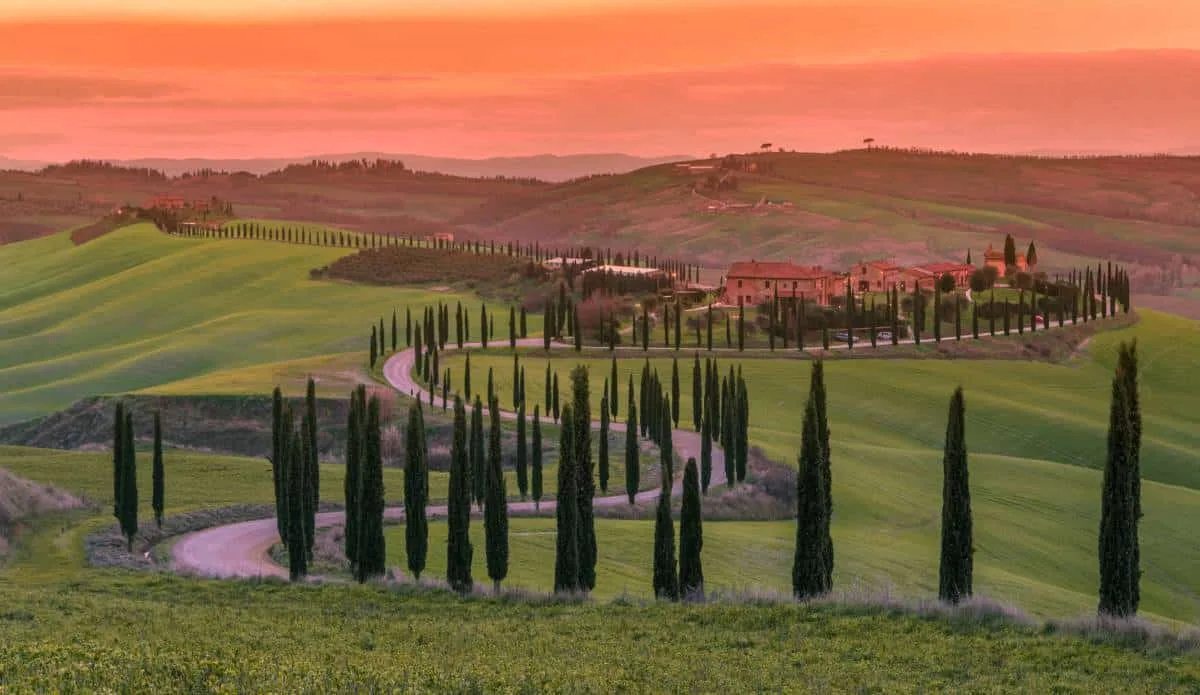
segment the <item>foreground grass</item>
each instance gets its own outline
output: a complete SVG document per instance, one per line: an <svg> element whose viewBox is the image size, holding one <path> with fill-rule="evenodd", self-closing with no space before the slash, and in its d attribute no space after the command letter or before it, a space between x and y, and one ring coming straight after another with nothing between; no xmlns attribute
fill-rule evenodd
<svg viewBox="0 0 1200 695"><path fill-rule="evenodd" d="M486 599L462 600L445 594L341 585L295 587L272 583L225 583L98 572L86 586L29 588L0 584L0 601L10 608L0 615L0 678L10 688L39 691L122 690L137 692L355 692L402 691L477 692L922 692L952 690L956 692L1188 692L1200 686L1200 665L1188 656L1126 649L1036 633L1027 628L889 615L872 611L804 606L563 604Z"/></svg>

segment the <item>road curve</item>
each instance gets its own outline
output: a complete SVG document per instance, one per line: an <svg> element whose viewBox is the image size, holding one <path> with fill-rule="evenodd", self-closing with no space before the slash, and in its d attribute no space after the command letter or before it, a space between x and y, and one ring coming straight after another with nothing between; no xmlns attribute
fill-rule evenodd
<svg viewBox="0 0 1200 695"><path fill-rule="evenodd" d="M286 577L288 572L269 558L268 551L278 540L275 519L271 518L219 526L185 535L173 548L173 567L179 572L204 576L227 578ZM403 394L428 400L428 391L412 379L415 351L410 348L391 356L384 364L383 373L389 384ZM681 459L700 458L700 435L692 430L674 429L673 434L674 449ZM713 354L731 357L771 354L784 357L822 351L821 346L808 346L802 351L794 348L772 352L764 349L748 350L743 353L730 349L713 350ZM652 347L646 352L636 346L615 349L622 359L688 352L665 347ZM715 443L712 452L712 482L714 486L725 482L723 451ZM327 512L316 515L316 527L323 528L343 523L344 512ZM625 495L594 498L594 506L609 507L628 503ZM532 502L509 502L509 513L531 513L536 508ZM639 492L635 498L638 502L655 500L660 491L656 488ZM403 519L403 507L390 507L385 510L385 519ZM446 511L444 504L427 507L429 517L445 517ZM519 339L517 345L523 347L541 347L543 338ZM584 347L583 352L594 354L609 354L608 347ZM542 503L541 510L552 511L556 506L552 499ZM625 431L624 422L612 422L609 426L615 431ZM501 417L515 419L516 413L501 409ZM553 350L569 350L571 346L555 342ZM500 349L508 346L506 340L491 343ZM682 485L677 481L673 487L673 494L679 494ZM848 349L846 344L833 344L830 349ZM463 348L479 348L479 343L469 343ZM913 339L903 339L898 344L912 344ZM1051 325L1038 330L1053 330L1057 326ZM961 336L963 340L973 339L971 334ZM1075 322L1068 319L1063 324L1072 326ZM879 343L882 349L889 347L888 343ZM447 351L457 347L448 343ZM980 338L990 336L981 331Z"/></svg>
<svg viewBox="0 0 1200 695"><path fill-rule="evenodd" d="M279 541L274 517L215 527L187 534L173 547L172 555L174 571L193 575L222 578L288 577L287 570L275 563L269 556L269 549ZM391 356L384 365L383 374L390 385L403 394L428 400L429 392L412 378L416 352L410 348ZM691 430L675 429L672 437L675 453L684 460L690 457L700 459L701 435ZM725 483L724 453L715 443L712 449L712 486ZM344 523L344 511L319 513L316 517L316 528L324 528ZM627 495L595 497L593 504L597 507L612 507L629 503ZM509 513L531 513L535 511L534 502L509 502ZM634 496L637 502L654 501L659 495L659 488L640 491ZM400 520L405 516L403 506L385 508L385 519ZM446 517L446 505L432 505L426 508L429 517ZM543 346L543 339L521 339L517 343L521 347ZM552 498L541 503L540 508L543 513L555 510L556 501ZM612 431L624 432L626 428L624 422L610 422ZM501 408L500 415L506 419L516 419L516 413ZM681 481L673 484L673 494L681 494ZM480 348L479 343L470 343L463 348ZM564 350L570 346L555 344L553 349ZM593 429L598 428L598 421L593 421ZM478 515L478 509L472 509L473 515ZM448 343L447 350L454 348Z"/></svg>

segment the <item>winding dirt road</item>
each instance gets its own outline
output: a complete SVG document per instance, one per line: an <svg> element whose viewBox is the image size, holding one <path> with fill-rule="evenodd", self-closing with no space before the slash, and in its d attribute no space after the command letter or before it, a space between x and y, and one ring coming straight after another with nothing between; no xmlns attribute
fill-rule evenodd
<svg viewBox="0 0 1200 695"><path fill-rule="evenodd" d="M174 547L172 552L174 571L194 575L223 578L288 577L287 570L274 562L269 556L269 549L278 542L275 518L269 518L220 526L187 534ZM395 354L385 363L383 373L389 384L403 394L428 400L428 391L412 379L416 352L410 348ZM675 429L672 439L675 452L684 460L690 457L700 459L701 436L692 430ZM712 452L712 486L725 483L724 454L715 443ZM344 511L319 513L316 517L316 528L326 528L344 523ZM628 504L627 495L595 497L594 507L607 507ZM527 502L509 502L509 513L529 514L535 512L535 503ZM659 488L640 491L635 497L636 502L653 501L659 496ZM386 508L385 519L402 520L405 516L403 506ZM445 517L447 510L446 505L431 505L426 510L430 518ZM539 338L518 340L519 347L542 346L543 340ZM556 504L553 498L540 503L542 513L554 511ZM625 432L624 422L611 422L612 431ZM502 409L499 414L506 419L516 419L516 413ZM673 494L681 494L681 483L677 480L673 486ZM470 349L480 347L476 342L463 346ZM564 350L570 347L556 344L553 349ZM472 516L479 516L479 510L472 508ZM599 428L599 421L593 421L593 429ZM506 342L492 344L507 346Z"/></svg>
<svg viewBox="0 0 1200 695"><path fill-rule="evenodd" d="M177 572L221 578L286 577L288 572L271 560L267 552L278 540L275 519L270 518L215 527L185 535L173 548L173 566ZM395 354L385 362L383 373L389 384L402 394L428 399L428 391L412 379L415 353L411 348ZM681 459L700 458L700 435L692 430L677 429L672 432L674 449ZM799 356L801 351L794 348L773 352L762 349L748 350L749 355L728 349L713 351L720 356L752 356L756 355ZM712 454L712 486L725 483L723 452L714 444ZM327 512L316 515L316 527L324 528L344 523L344 512ZM625 495L594 498L594 506L610 507L628 503ZM621 359L648 357L647 353L636 347L626 347L615 350ZM509 502L509 513L533 513L535 509L533 502ZM635 498L638 502L655 500L660 491L656 488L639 492ZM651 347L648 352L653 355L679 354L688 351L664 347ZM404 519L403 507L390 507L385 510L385 518L395 520ZM544 344L541 338L517 340L518 347L539 347ZM445 517L445 505L428 506L427 512L430 517ZM606 347L584 347L584 353L609 354ZM542 511L554 511L555 503L552 498L541 505ZM612 422L610 428L619 432L625 430L624 422ZM516 413L501 409L501 417L515 420ZM860 349L869 349L869 341L856 337ZM573 346L555 343L551 349L566 351ZM807 346L804 352L820 352L821 346ZM843 343L829 346L832 350L847 349L847 345ZM673 486L673 494L680 494L681 484L677 480ZM506 340L492 342L498 348L508 347ZM913 344L913 339L903 339L897 344ZM464 348L479 348L479 343L469 343ZM1053 330L1057 326L1052 325L1038 330ZM968 334L961 337L964 341L974 338ZM1074 322L1068 319L1063 324L1071 326ZM889 345L881 341L880 347L886 349ZM980 338L990 336L981 330ZM455 347L447 344L447 351ZM925 342L934 342L930 336Z"/></svg>

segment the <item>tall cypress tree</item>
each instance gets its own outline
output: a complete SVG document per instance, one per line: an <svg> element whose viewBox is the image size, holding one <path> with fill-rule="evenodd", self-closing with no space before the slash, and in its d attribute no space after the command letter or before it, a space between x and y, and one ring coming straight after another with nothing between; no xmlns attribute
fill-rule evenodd
<svg viewBox="0 0 1200 695"><path fill-rule="evenodd" d="M964 425L965 420L963 395L961 387L955 391L950 404L943 464L944 479L942 497L941 557L939 571L939 600L957 604L961 599L972 595L973 565L973 534Z"/></svg>
<svg viewBox="0 0 1200 695"><path fill-rule="evenodd" d="M671 417L674 428L678 426L680 415L680 381L678 359L673 357L672 366L671 403Z"/></svg>
<svg viewBox="0 0 1200 695"><path fill-rule="evenodd" d="M834 552L830 528L832 515L830 430L828 423L827 395L824 377L823 361L818 361L813 365L810 392L813 402L816 418L817 450L820 454L822 494L820 527L823 543L821 555L824 563L822 578L825 592L832 589L832 578L834 563Z"/></svg>
<svg viewBox="0 0 1200 695"><path fill-rule="evenodd" d="M706 336L706 347L707 351L711 352L713 348L713 322L714 318L711 301L708 306L707 313L706 327L707 331Z"/></svg>
<svg viewBox="0 0 1200 695"><path fill-rule="evenodd" d="M487 390L486 394L487 402L490 408L491 403L495 400L496 396L494 381L494 374L493 369L489 366L488 373Z"/></svg>
<svg viewBox="0 0 1200 695"><path fill-rule="evenodd" d="M535 511L540 509L540 503L543 491L542 442L539 407L536 403L533 417L531 437L532 441L531 476L532 497L535 503Z"/></svg>
<svg viewBox="0 0 1200 695"><path fill-rule="evenodd" d="M493 590L498 592L508 570L508 523L506 481L502 469L501 446L501 429L498 403L494 401L489 405L490 421L488 444L487 477L485 508L486 557L488 574L493 582Z"/></svg>
<svg viewBox="0 0 1200 695"><path fill-rule="evenodd" d="M514 353L513 360L513 409L516 410L520 404L522 396L521 389L521 372L518 354Z"/></svg>
<svg viewBox="0 0 1200 695"><path fill-rule="evenodd" d="M358 505L359 523L357 562L355 569L355 579L361 582L384 573L386 555L383 528L384 499L380 421L380 404L377 397L372 396L367 407L366 427L363 437L364 448L359 479L360 496Z"/></svg>
<svg viewBox="0 0 1200 695"><path fill-rule="evenodd" d="M315 532L315 511L311 486L310 471L310 425L306 415L301 417L300 425L300 478L301 494L299 498L295 498L295 513L299 515L303 541L298 544L307 558L311 558Z"/></svg>
<svg viewBox="0 0 1200 695"><path fill-rule="evenodd" d="M391 349L393 353L397 350L398 336L398 322L396 310L394 309L392 314L391 333Z"/></svg>
<svg viewBox="0 0 1200 695"><path fill-rule="evenodd" d="M679 594L686 599L704 599L704 584L701 557L702 546L701 495L699 476L695 459L689 458L685 466L683 481L683 492L680 515L679 572Z"/></svg>
<svg viewBox="0 0 1200 695"><path fill-rule="evenodd" d="M516 314L515 307L510 306L509 327L509 336L510 348L515 350L517 337Z"/></svg>
<svg viewBox="0 0 1200 695"><path fill-rule="evenodd" d="M373 324L371 335L369 351L369 363L372 370L374 369L377 361L377 354L378 356L376 341L376 329Z"/></svg>
<svg viewBox="0 0 1200 695"><path fill-rule="evenodd" d="M121 511L119 520L121 529L127 540L127 548L132 552L132 541L138 530L138 495L136 473L136 454L134 442L132 412L127 410L125 416L122 450L124 460L121 473L121 488L120 503Z"/></svg>
<svg viewBox="0 0 1200 695"><path fill-rule="evenodd" d="M125 419L124 404L118 401L114 410L113 449L112 463L113 483L113 516L119 521L121 517L121 511L122 477L124 472L125 458L123 450L124 445Z"/></svg>
<svg viewBox="0 0 1200 695"><path fill-rule="evenodd" d="M478 507L482 507L486 485L486 473L482 416L482 403L477 396L473 405L471 420L470 445L470 475L472 495L472 499Z"/></svg>
<svg viewBox="0 0 1200 695"><path fill-rule="evenodd" d="M465 406L461 397L456 395L454 410L455 414L453 431L447 516L448 533L447 550L447 580L452 589L462 594L469 593L473 588L473 581L471 572L473 551L469 535L470 511L472 496L469 455L467 443L467 422Z"/></svg>
<svg viewBox="0 0 1200 695"><path fill-rule="evenodd" d="M824 569L826 563L823 555L825 548L823 528L825 519L823 497L824 486L821 473L822 456L817 425L817 411L814 397L810 391L803 419L802 443L798 460L799 468L797 475L797 523L794 559L792 575L793 593L797 598L807 599L825 592Z"/></svg>
<svg viewBox="0 0 1200 695"><path fill-rule="evenodd" d="M544 381L544 406L548 416L550 415L552 408L552 376L549 359L547 360Z"/></svg>
<svg viewBox="0 0 1200 695"><path fill-rule="evenodd" d="M153 449L152 472L152 506L155 517L156 525L161 529L164 506L164 478L160 412L156 411L153 420Z"/></svg>
<svg viewBox="0 0 1200 695"><path fill-rule="evenodd" d="M406 457L404 475L405 538L407 565L410 573L418 580L425 567L428 547L428 525L426 511L428 488L428 450L420 401L416 401L410 408L406 445Z"/></svg>
<svg viewBox="0 0 1200 695"><path fill-rule="evenodd" d="M1122 342L1119 351L1117 368L1113 379L1106 463L1103 480L1102 509L1099 538L1100 591L1098 612L1103 615L1130 617L1136 615L1140 600L1140 554L1138 526L1141 513L1140 496L1140 408L1136 394L1136 351Z"/></svg>
<svg viewBox="0 0 1200 695"><path fill-rule="evenodd" d="M701 482L702 492L706 494L711 483L712 467L712 440L711 436L712 420L712 413L711 409L706 409L701 428Z"/></svg>
<svg viewBox="0 0 1200 695"><path fill-rule="evenodd" d="M515 465L518 489L521 500L526 498L528 490L528 445L526 433L526 411L524 401L518 406L517 425L517 448Z"/></svg>
<svg viewBox="0 0 1200 695"><path fill-rule="evenodd" d="M611 417L615 420L619 415L618 400L619 396L618 391L618 376L616 359L614 355L611 361L610 374L610 381L609 404Z"/></svg>
<svg viewBox="0 0 1200 695"><path fill-rule="evenodd" d="M600 486L601 492L607 494L609 477L609 433L610 427L607 388L601 400L601 417L600 432L598 444L598 457L599 461L598 468Z"/></svg>
<svg viewBox="0 0 1200 695"><path fill-rule="evenodd" d="M284 475L288 491L288 497L292 502L288 507L288 534L292 542L288 544L287 549L289 560L289 576L291 581L298 581L307 574L308 549L302 540L305 534L303 514L305 491L305 466L303 450L304 445L303 432L292 432L289 441L285 458L287 462Z"/></svg>
<svg viewBox="0 0 1200 695"><path fill-rule="evenodd" d="M671 483L664 478L664 483L657 503L654 534L653 589L656 598L674 601L678 598L679 586L675 551L674 528L671 512Z"/></svg>
<svg viewBox="0 0 1200 695"><path fill-rule="evenodd" d="M352 568L357 563L357 550L359 483L361 464L362 440L364 427L361 400L365 393L365 387L359 386L352 392L348 416L345 461L344 495L345 499L345 552Z"/></svg>
<svg viewBox="0 0 1200 695"><path fill-rule="evenodd" d="M692 401L694 428L699 433L702 429L704 412L703 397L703 390L701 378L701 368L697 353L694 358L692 381Z"/></svg>
<svg viewBox="0 0 1200 695"><path fill-rule="evenodd" d="M739 300L738 332L737 341L738 339L738 351L740 352L744 351L745 345L745 319L744 304Z"/></svg>
<svg viewBox="0 0 1200 695"><path fill-rule="evenodd" d="M307 532L308 550L310 557L312 553L315 540L315 517L320 499L320 475L318 447L315 380L310 376L307 381L305 418L307 423L307 438L305 450L308 454L305 460L306 468L306 490L308 497L305 524Z"/></svg>
<svg viewBox="0 0 1200 695"><path fill-rule="evenodd" d="M555 592L575 592L579 590L580 563L578 541L578 493L576 484L577 466L574 459L576 447L574 439L575 420L570 403L564 408L560 438L560 454L558 470L558 485L556 511L556 524L557 540L554 587Z"/></svg>
<svg viewBox="0 0 1200 695"><path fill-rule="evenodd" d="M734 438L733 443L736 456L736 462L735 469L740 483L745 481L748 465L748 427L749 411L748 394L745 382L740 373L740 366L736 388L735 405L735 410L737 418L734 430Z"/></svg>
<svg viewBox="0 0 1200 695"><path fill-rule="evenodd" d="M554 420L557 423L560 419L559 394L558 379L557 372L554 372L552 380L552 394L551 404L553 412L552 412Z"/></svg>
<svg viewBox="0 0 1200 695"><path fill-rule="evenodd" d="M578 507L577 528L579 536L578 546L579 572L578 589L589 593L594 588L596 580L595 569L597 554L593 505L595 490L594 470L591 446L591 432L589 374L585 366L576 366L571 373L573 398L572 403L574 422L573 431L575 454L573 459L578 469L575 483L578 495Z"/></svg>
<svg viewBox="0 0 1200 695"><path fill-rule="evenodd" d="M625 449L626 492L631 506L634 502L636 494L640 485L640 458L638 440L638 414L632 390L630 388L628 396Z"/></svg>

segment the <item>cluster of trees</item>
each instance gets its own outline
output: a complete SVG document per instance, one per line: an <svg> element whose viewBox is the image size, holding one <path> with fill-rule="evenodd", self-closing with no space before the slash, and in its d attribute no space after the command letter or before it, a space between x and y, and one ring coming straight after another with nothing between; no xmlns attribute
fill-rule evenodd
<svg viewBox="0 0 1200 695"><path fill-rule="evenodd" d="M113 513L127 542L127 548L132 552L132 542L138 531L138 489L136 469L136 453L132 412L126 409L123 403L119 402L115 405L112 456L113 480ZM163 458L160 414L156 411L153 420L152 495L152 507L156 523L161 529L164 507L164 463Z"/></svg>
<svg viewBox="0 0 1200 695"><path fill-rule="evenodd" d="M272 452L269 458L272 469L278 534L288 552L290 577L296 581L307 574L315 537L315 517L320 497L319 465L317 444L318 430L316 411L315 383L310 376L307 383L304 411L300 415L300 427L296 428L296 416L290 403L285 401L278 386L273 393L272 420Z"/></svg>
<svg viewBox="0 0 1200 695"><path fill-rule="evenodd" d="M440 385L443 389L443 400L447 400L450 387L449 370L440 370L440 354L451 340L451 321L450 306L441 301L435 306L424 307L422 316L414 321L410 307L405 309L403 344L415 349L415 364L423 380L431 386L431 404L433 392ZM393 310L389 334L383 318L372 324L369 342L369 365L372 370L382 357L400 348L399 320L397 311ZM471 326L470 311L465 309L460 301L455 306L453 340L461 350L471 338ZM517 340L528 336L526 309L513 306L509 308L508 324L509 330L509 348L515 348ZM495 337L495 312L489 313L486 303L481 303L479 318L480 325L479 342L484 350L488 347L489 340Z"/></svg>

